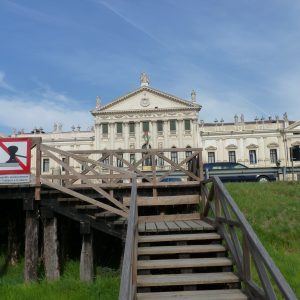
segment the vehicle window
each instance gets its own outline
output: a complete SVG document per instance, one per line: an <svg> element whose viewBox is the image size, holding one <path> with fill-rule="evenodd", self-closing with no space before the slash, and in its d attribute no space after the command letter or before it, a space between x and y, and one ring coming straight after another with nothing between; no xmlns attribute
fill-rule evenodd
<svg viewBox="0 0 300 300"><path fill-rule="evenodd" d="M222 166L218 165L216 165L211 168L214 170L221 170L222 168Z"/></svg>
<svg viewBox="0 0 300 300"><path fill-rule="evenodd" d="M241 164L237 164L232 167L235 169L242 169L247 168L247 167Z"/></svg>

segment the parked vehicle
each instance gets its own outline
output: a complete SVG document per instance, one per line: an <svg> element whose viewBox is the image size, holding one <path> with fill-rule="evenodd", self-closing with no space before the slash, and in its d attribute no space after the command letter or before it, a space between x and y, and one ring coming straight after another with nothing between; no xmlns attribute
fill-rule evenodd
<svg viewBox="0 0 300 300"><path fill-rule="evenodd" d="M219 176L223 182L232 182L249 181L253 182L255 181L262 182L275 181L277 177L277 170L272 168L249 168L244 165L239 163L225 162L220 162L216 163L206 163L203 165L203 169L206 175L206 178L213 175Z"/></svg>
<svg viewBox="0 0 300 300"><path fill-rule="evenodd" d="M178 177L167 177L163 179L162 178L161 182L178 182L182 181L182 179Z"/></svg>

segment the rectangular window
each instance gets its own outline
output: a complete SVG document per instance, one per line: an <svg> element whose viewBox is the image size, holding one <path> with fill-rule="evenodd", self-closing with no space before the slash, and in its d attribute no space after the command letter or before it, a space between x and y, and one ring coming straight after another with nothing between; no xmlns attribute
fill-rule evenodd
<svg viewBox="0 0 300 300"><path fill-rule="evenodd" d="M178 153L176 152L171 152L171 160L177 164L178 164Z"/></svg>
<svg viewBox="0 0 300 300"><path fill-rule="evenodd" d="M135 134L135 123L133 122L129 122L129 133L131 136Z"/></svg>
<svg viewBox="0 0 300 300"><path fill-rule="evenodd" d="M108 123L103 123L102 126L102 134L104 135L108 135Z"/></svg>
<svg viewBox="0 0 300 300"><path fill-rule="evenodd" d="M249 150L249 158L250 164L256 164L257 162L256 150Z"/></svg>
<svg viewBox="0 0 300 300"><path fill-rule="evenodd" d="M82 162L81 167L81 171L83 171L87 170L88 166L87 162Z"/></svg>
<svg viewBox="0 0 300 300"><path fill-rule="evenodd" d="M208 163L215 163L215 152L208 152Z"/></svg>
<svg viewBox="0 0 300 300"><path fill-rule="evenodd" d="M158 162L157 162L159 167L163 167L164 165L164 159L160 157L158 157ZM164 155L164 153L162 152L159 154Z"/></svg>
<svg viewBox="0 0 300 300"><path fill-rule="evenodd" d="M135 155L136 154L132 153L130 155L130 164L134 164L135 162Z"/></svg>
<svg viewBox="0 0 300 300"><path fill-rule="evenodd" d="M118 122L117 125L117 134L122 134L123 130L123 126L121 125L124 125L120 122Z"/></svg>
<svg viewBox="0 0 300 300"><path fill-rule="evenodd" d="M270 159L271 163L272 163L276 164L278 159L277 158L277 149L270 149Z"/></svg>
<svg viewBox="0 0 300 300"><path fill-rule="evenodd" d="M191 129L191 121L189 120L184 120L184 130L186 131L190 131Z"/></svg>
<svg viewBox="0 0 300 300"><path fill-rule="evenodd" d="M163 130L163 121L157 121L157 132L162 134Z"/></svg>
<svg viewBox="0 0 300 300"><path fill-rule="evenodd" d="M292 162L292 160L295 161L300 161L300 146L294 146L290 148L290 158Z"/></svg>
<svg viewBox="0 0 300 300"><path fill-rule="evenodd" d="M142 123L143 125L143 132L149 132L149 123L150 122L146 121Z"/></svg>
<svg viewBox="0 0 300 300"><path fill-rule="evenodd" d="M62 159L62 162L66 163L66 158L64 156ZM62 172L66 171L65 170L65 169L62 165Z"/></svg>
<svg viewBox="0 0 300 300"><path fill-rule="evenodd" d="M117 158L117 167L123 167L123 161L121 159ZM118 154L122 159L123 157L123 153L118 153Z"/></svg>
<svg viewBox="0 0 300 300"><path fill-rule="evenodd" d="M228 152L229 156L229 162L231 162L235 163L236 161L236 152L234 151L230 151Z"/></svg>
<svg viewBox="0 0 300 300"><path fill-rule="evenodd" d="M43 172L49 172L50 168L50 163L48 158L44 158L43 161L43 169L42 167Z"/></svg>
<svg viewBox="0 0 300 300"><path fill-rule="evenodd" d="M170 120L170 131L172 132L176 132L176 120Z"/></svg>
<svg viewBox="0 0 300 300"><path fill-rule="evenodd" d="M108 165L109 163L109 157L107 153L103 153L102 156L101 160L99 160L103 163ZM105 156L105 160L104 158Z"/></svg>

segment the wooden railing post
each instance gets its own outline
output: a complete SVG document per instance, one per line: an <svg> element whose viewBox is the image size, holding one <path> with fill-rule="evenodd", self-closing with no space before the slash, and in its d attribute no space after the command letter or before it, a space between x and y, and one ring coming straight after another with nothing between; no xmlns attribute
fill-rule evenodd
<svg viewBox="0 0 300 300"><path fill-rule="evenodd" d="M35 200L39 200L41 199L40 196L41 188L40 186L41 182L40 178L41 176L41 145L42 140L41 138L37 138L36 141L36 172L35 177L36 175L35 185L36 183L35 192Z"/></svg>

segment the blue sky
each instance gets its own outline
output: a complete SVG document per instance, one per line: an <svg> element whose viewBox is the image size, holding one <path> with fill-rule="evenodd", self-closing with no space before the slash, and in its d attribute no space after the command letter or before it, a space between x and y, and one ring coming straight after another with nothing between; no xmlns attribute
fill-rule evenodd
<svg viewBox="0 0 300 300"><path fill-rule="evenodd" d="M191 89L196 89L198 102L202 107L200 118L210 123L216 118L231 122L235 114L244 114L246 120L252 120L256 117L281 116L286 111L291 120L300 120L300 0L185 0L89 0L73 1L69 0L17 1L0 0L0 132L10 135L12 128L29 130L40 126L47 130L52 130L54 122L62 122L64 130L69 130L72 125L79 125L84 129L94 124L89 112L95 105L95 97L100 94L102 103L106 103L139 87L140 72L145 72L150 76L150 86L186 99L190 98Z"/></svg>

